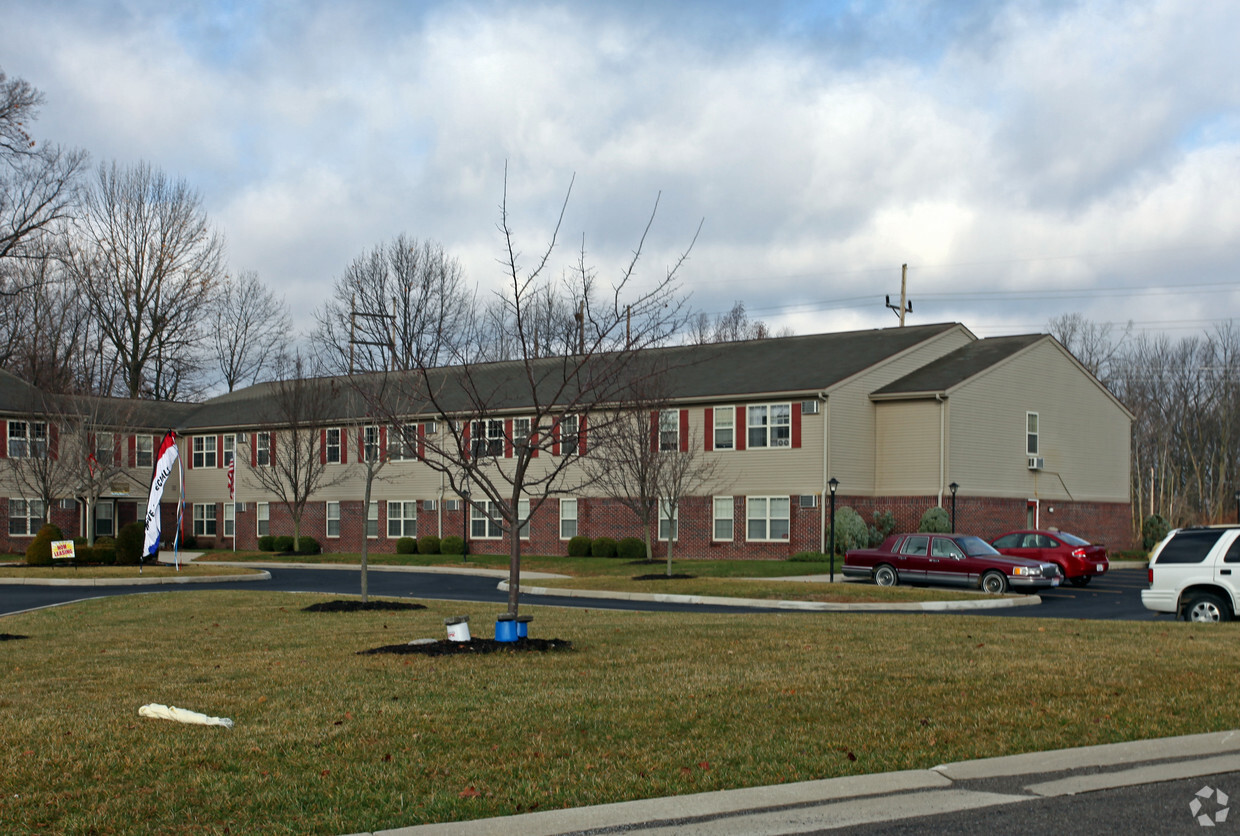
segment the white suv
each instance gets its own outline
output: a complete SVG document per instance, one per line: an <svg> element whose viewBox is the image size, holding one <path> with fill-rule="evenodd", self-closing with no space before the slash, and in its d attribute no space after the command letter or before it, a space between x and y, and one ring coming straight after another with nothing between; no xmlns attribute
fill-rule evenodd
<svg viewBox="0 0 1240 836"><path fill-rule="evenodd" d="M1141 592L1143 605L1150 610L1176 614L1189 621L1207 622L1230 621L1240 610L1240 525L1176 529L1157 545L1149 561L1149 588Z"/></svg>

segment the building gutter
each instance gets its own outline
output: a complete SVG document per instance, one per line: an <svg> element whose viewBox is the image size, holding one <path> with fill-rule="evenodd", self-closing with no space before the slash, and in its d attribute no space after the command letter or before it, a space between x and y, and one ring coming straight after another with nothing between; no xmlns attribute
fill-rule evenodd
<svg viewBox="0 0 1240 836"><path fill-rule="evenodd" d="M945 455L945 419L946 399L943 395L936 393L934 397L939 404L940 408L940 450L939 475L937 497L937 506L942 508L946 466Z"/></svg>

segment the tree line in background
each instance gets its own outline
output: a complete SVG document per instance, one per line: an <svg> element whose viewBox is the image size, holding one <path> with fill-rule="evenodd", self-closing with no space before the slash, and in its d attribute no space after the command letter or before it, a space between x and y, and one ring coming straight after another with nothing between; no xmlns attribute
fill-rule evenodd
<svg viewBox="0 0 1240 836"><path fill-rule="evenodd" d="M586 300L582 283L567 274L583 270L584 259L558 281L544 280L521 290L527 297L518 312L511 287L486 295L468 281L459 261L438 244L402 234L359 255L342 270L307 334L294 333L287 305L254 272L229 270L222 235L213 227L197 190L146 162L126 167L114 162L89 169L87 153L37 141L29 132L44 96L23 79L9 79L0 70L0 366L45 390L161 400L193 400L282 375L291 367L338 374L556 355L580 348ZM682 316L669 339L710 342L771 336L764 322L750 320L739 301L728 314Z"/></svg>
<svg viewBox="0 0 1240 836"><path fill-rule="evenodd" d="M1131 327L1116 330L1111 324L1091 322L1079 314L1068 314L1049 321L1048 330L1133 413L1131 494L1135 530L1147 518L1158 514L1173 526L1235 520L1240 479L1240 334L1230 321L1207 333L1174 339L1166 335L1133 334Z"/></svg>

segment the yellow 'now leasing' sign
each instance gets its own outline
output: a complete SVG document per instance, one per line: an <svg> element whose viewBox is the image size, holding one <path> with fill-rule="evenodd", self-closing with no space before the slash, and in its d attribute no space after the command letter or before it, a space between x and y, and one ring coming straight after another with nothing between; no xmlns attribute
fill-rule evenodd
<svg viewBox="0 0 1240 836"><path fill-rule="evenodd" d="M59 541L51 541L53 559L75 559L75 546L73 540L63 540Z"/></svg>

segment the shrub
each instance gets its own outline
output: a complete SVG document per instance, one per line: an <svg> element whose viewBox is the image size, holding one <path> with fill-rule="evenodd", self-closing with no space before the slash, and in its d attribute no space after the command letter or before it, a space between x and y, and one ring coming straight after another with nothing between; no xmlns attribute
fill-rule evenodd
<svg viewBox="0 0 1240 836"><path fill-rule="evenodd" d="M271 535L264 535L259 537L258 538L258 548L262 551L275 551L275 537Z"/></svg>
<svg viewBox="0 0 1240 836"><path fill-rule="evenodd" d="M1170 526L1165 518L1158 514L1154 514L1147 517L1142 523L1142 545L1147 552L1153 549L1160 541L1166 537L1170 530Z"/></svg>
<svg viewBox="0 0 1240 836"><path fill-rule="evenodd" d="M137 565L141 559L145 536L145 527L143 523L135 521L127 524L121 528L115 541L115 562L119 565Z"/></svg>
<svg viewBox="0 0 1240 836"><path fill-rule="evenodd" d="M83 542L79 543L75 538L75 559L78 564L94 564L98 562L97 556L94 549L89 545Z"/></svg>
<svg viewBox="0 0 1240 836"><path fill-rule="evenodd" d="M183 536L180 542L180 549L195 549L197 545L196 535L189 533Z"/></svg>
<svg viewBox="0 0 1240 836"><path fill-rule="evenodd" d="M416 554L418 550L418 544L416 539L412 537L401 537L396 542L396 553L404 555Z"/></svg>
<svg viewBox="0 0 1240 836"><path fill-rule="evenodd" d="M640 538L630 536L622 539L617 543L617 553L618 557L630 560L639 560L647 558L645 542Z"/></svg>
<svg viewBox="0 0 1240 836"><path fill-rule="evenodd" d="M849 506L843 506L836 511L835 518L835 554L841 554L851 549L868 547L870 536L870 531L869 527L855 510Z"/></svg>
<svg viewBox="0 0 1240 836"><path fill-rule="evenodd" d="M426 555L439 554L441 550L441 542L440 538L434 535L425 535L417 539L417 553Z"/></svg>
<svg viewBox="0 0 1240 836"><path fill-rule="evenodd" d="M97 538L92 550L95 561L103 565L113 565L116 561L116 555L117 543L113 538L104 536Z"/></svg>
<svg viewBox="0 0 1240 836"><path fill-rule="evenodd" d="M62 531L56 526L49 523L40 528L34 539L29 544L26 551L26 562L29 565L44 566L53 565L51 541L63 539Z"/></svg>
<svg viewBox="0 0 1240 836"><path fill-rule="evenodd" d="M585 557L590 555L592 546L592 542L590 538L582 535L578 535L571 538L568 543L568 556L573 557Z"/></svg>
<svg viewBox="0 0 1240 836"><path fill-rule="evenodd" d="M813 551L802 551L789 556L788 561L793 562L827 562L827 557L824 553ZM838 536L838 527L837 529L837 538Z"/></svg>
<svg viewBox="0 0 1240 836"><path fill-rule="evenodd" d="M452 535L452 536L445 537L440 540L440 550L442 554L453 555L464 555L465 547L464 541L461 537Z"/></svg>
<svg viewBox="0 0 1240 836"><path fill-rule="evenodd" d="M294 551L294 537L285 535L275 537L274 544L275 551L283 553Z"/></svg>
<svg viewBox="0 0 1240 836"><path fill-rule="evenodd" d="M591 553L592 557L607 558L617 557L617 543L613 538L607 537L600 537L594 539L591 545Z"/></svg>
<svg viewBox="0 0 1240 836"><path fill-rule="evenodd" d="M918 531L925 533L951 533L951 522L948 512L941 507L931 507L922 516L919 523Z"/></svg>
<svg viewBox="0 0 1240 836"><path fill-rule="evenodd" d="M312 555L321 553L321 547L318 541L312 537L303 535L298 538L298 542L297 552L301 554Z"/></svg>
<svg viewBox="0 0 1240 836"><path fill-rule="evenodd" d="M884 510L875 513L873 524L875 530L880 536L879 542L894 533L897 523L894 513L889 510Z"/></svg>

